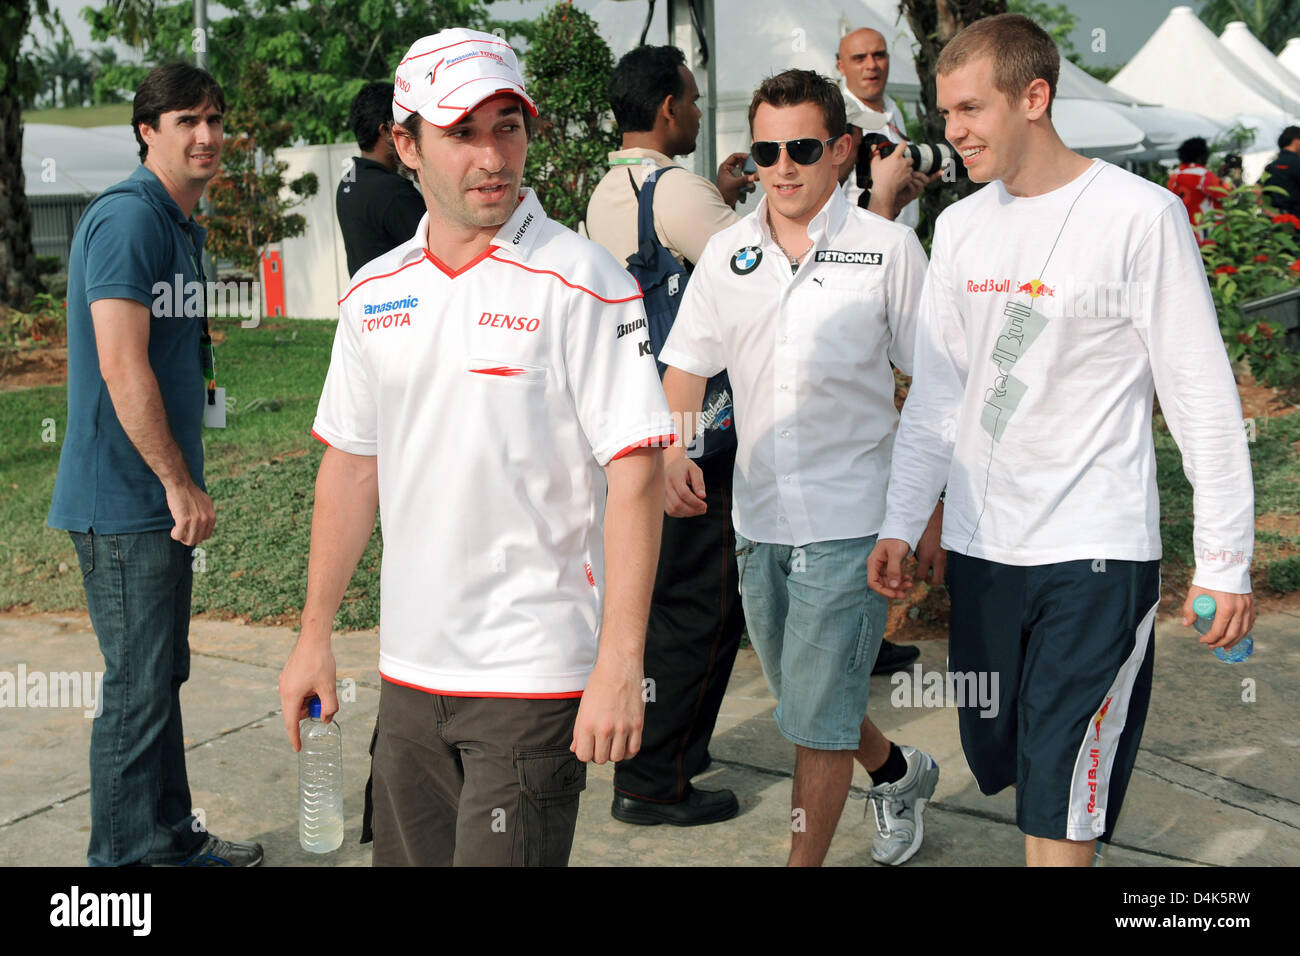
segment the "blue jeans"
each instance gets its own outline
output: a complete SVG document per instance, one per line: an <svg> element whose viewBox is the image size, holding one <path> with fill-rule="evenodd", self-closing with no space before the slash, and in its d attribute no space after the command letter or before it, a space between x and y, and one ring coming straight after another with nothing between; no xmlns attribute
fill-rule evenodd
<svg viewBox="0 0 1300 956"><path fill-rule="evenodd" d="M89 613L105 662L101 714L93 723L90 754L91 828L88 861L92 867L181 862L207 839L193 818L186 770L179 690L189 674L188 630L192 581L191 548L171 538L169 530L124 534L70 533L78 554Z"/></svg>
<svg viewBox="0 0 1300 956"><path fill-rule="evenodd" d="M876 536L817 542L798 547L750 541L736 533L736 548L740 588L748 632L769 687L778 702L774 716L780 732L794 744L815 750L855 750L860 742L860 727L866 715L871 674L885 629L888 606L884 597L868 589L866 560L876 542Z"/></svg>

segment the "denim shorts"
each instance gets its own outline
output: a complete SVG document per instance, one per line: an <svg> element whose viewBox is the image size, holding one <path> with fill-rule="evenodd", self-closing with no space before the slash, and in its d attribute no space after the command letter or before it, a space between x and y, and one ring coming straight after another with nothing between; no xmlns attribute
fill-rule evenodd
<svg viewBox="0 0 1300 956"><path fill-rule="evenodd" d="M740 588L749 636L759 657L768 685L778 702L774 717L782 734L796 745L819 750L855 750L859 745L861 725L866 715L871 672L884 634L888 607L886 599L868 588L866 560L876 542L876 536L810 543L799 547L754 542L736 534L736 547Z"/></svg>

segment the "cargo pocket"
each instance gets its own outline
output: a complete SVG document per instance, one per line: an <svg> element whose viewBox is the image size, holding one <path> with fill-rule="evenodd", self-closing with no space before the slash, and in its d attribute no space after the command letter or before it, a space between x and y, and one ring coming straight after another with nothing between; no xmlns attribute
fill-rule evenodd
<svg viewBox="0 0 1300 956"><path fill-rule="evenodd" d="M579 795L585 789L586 767L566 746L530 750L515 750L515 760L520 788L519 808L521 864L525 866L567 866L578 814Z"/></svg>
<svg viewBox="0 0 1300 956"><path fill-rule="evenodd" d="M365 788L364 805L361 837L359 843L362 845L373 842L373 797L374 755L378 734L378 720L375 726L369 748L369 752L371 759L371 769Z"/></svg>
<svg viewBox="0 0 1300 956"><path fill-rule="evenodd" d="M82 533L78 532L69 532L74 544L83 578L83 579L94 571L94 541L93 532Z"/></svg>
<svg viewBox="0 0 1300 956"><path fill-rule="evenodd" d="M856 644L851 658L848 673L855 673L865 662L870 667L874 667L875 659L881 642L876 638L872 602L868 600L863 615Z"/></svg>

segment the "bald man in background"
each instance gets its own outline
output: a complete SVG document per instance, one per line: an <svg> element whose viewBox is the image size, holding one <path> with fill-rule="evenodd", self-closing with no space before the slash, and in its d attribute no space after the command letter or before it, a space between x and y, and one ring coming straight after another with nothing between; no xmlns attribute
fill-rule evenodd
<svg viewBox="0 0 1300 956"><path fill-rule="evenodd" d="M872 110L885 116L886 122L878 132L894 143L906 143L905 120L897 102L885 93L890 64L888 46L881 32L868 28L861 28L850 32L842 38L838 49L836 65L843 79L842 87L848 112L852 113L855 107ZM922 190L942 174L928 175L913 171L910 183L899 200L906 200L895 220L916 230L919 220L919 203L917 198ZM857 185L856 178L850 175L843 187L850 204L856 205L863 190Z"/></svg>

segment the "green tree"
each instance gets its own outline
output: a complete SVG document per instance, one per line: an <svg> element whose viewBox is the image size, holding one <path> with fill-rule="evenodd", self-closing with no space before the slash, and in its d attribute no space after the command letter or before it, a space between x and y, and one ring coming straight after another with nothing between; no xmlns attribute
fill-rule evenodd
<svg viewBox="0 0 1300 956"><path fill-rule="evenodd" d="M7 0L0 8L0 303L22 310L40 287L35 253L32 242L30 209L27 201L22 163L22 103L38 85L36 71L29 57L21 53L21 46L34 17L50 28L54 22L47 0Z"/></svg>
<svg viewBox="0 0 1300 956"><path fill-rule="evenodd" d="M607 153L619 147L608 105L608 85L614 62L611 52L597 31L594 21L584 12L563 2L547 10L536 23L525 64L527 88L539 107L539 125L529 149L523 183L534 189L546 214L572 228L584 217L587 201L606 168Z"/></svg>
<svg viewBox="0 0 1300 956"><path fill-rule="evenodd" d="M1007 0L1006 7L1007 12L1022 14L1032 19L1049 34L1060 50L1061 54L1077 64L1079 59L1071 39L1071 34L1078 24L1078 17L1063 3L1054 5L1044 0Z"/></svg>
<svg viewBox="0 0 1300 956"><path fill-rule="evenodd" d="M93 25L97 24L114 36L138 50L145 50L148 39L154 32L154 16L156 4L151 0L107 0L100 9L88 7L82 9L82 17Z"/></svg>
<svg viewBox="0 0 1300 956"><path fill-rule="evenodd" d="M1279 54L1290 37L1300 34L1300 5L1293 0L1205 0L1198 12L1199 19L1217 35L1222 33L1225 26L1232 21L1243 21L1258 40L1275 54Z"/></svg>
<svg viewBox="0 0 1300 956"><path fill-rule="evenodd" d="M920 81L923 112L920 118L921 141L932 143L944 143L945 124L936 107L935 66L943 47L965 26L984 17L1007 12L1007 0L949 0L939 3L934 0L901 0L901 8L918 43L915 59L916 72ZM974 188L968 179L962 178L953 182L941 181L923 191L920 198L922 214L919 230L928 238L933 232L933 223L943 208L969 194Z"/></svg>
<svg viewBox="0 0 1300 956"><path fill-rule="evenodd" d="M246 273L256 276L261 258L270 244L305 232L306 218L290 211L319 189L316 175L308 173L287 184L283 176L288 164L273 158L274 150L290 144L295 134L291 124L279 118L269 106L270 96L265 67L257 63L248 67L234 91L241 106L227 113L221 171L206 190L213 214L200 217L200 223L208 230L207 247L215 258L232 260ZM285 189L294 195L285 198Z"/></svg>
<svg viewBox="0 0 1300 956"><path fill-rule="evenodd" d="M91 99L94 104L115 103L124 101L125 95L112 80L114 73L124 64L119 64L116 52L112 47L102 46L93 51L90 57L91 79ZM137 84L128 85L128 89L134 89Z"/></svg>
<svg viewBox="0 0 1300 956"><path fill-rule="evenodd" d="M226 91L230 110L241 109L240 77L251 62L266 66L265 105L308 143L328 143L349 137L346 119L351 100L364 81L391 80L398 62L415 39L454 26L500 32L514 41L528 36L529 25L493 19L482 0L303 0L291 4L281 0L227 0L221 4L230 14L210 20L206 43L211 71ZM111 7L83 10L97 42L113 36L128 42L137 35L143 43L145 63L155 64L178 58L193 59L195 43L192 2L151 5L133 0L140 9L129 16L120 15Z"/></svg>
<svg viewBox="0 0 1300 956"><path fill-rule="evenodd" d="M40 93L49 95L49 105L61 108L68 106L83 106L91 94L91 65L72 39L66 25L61 24L62 30L37 51L36 60L41 82Z"/></svg>

